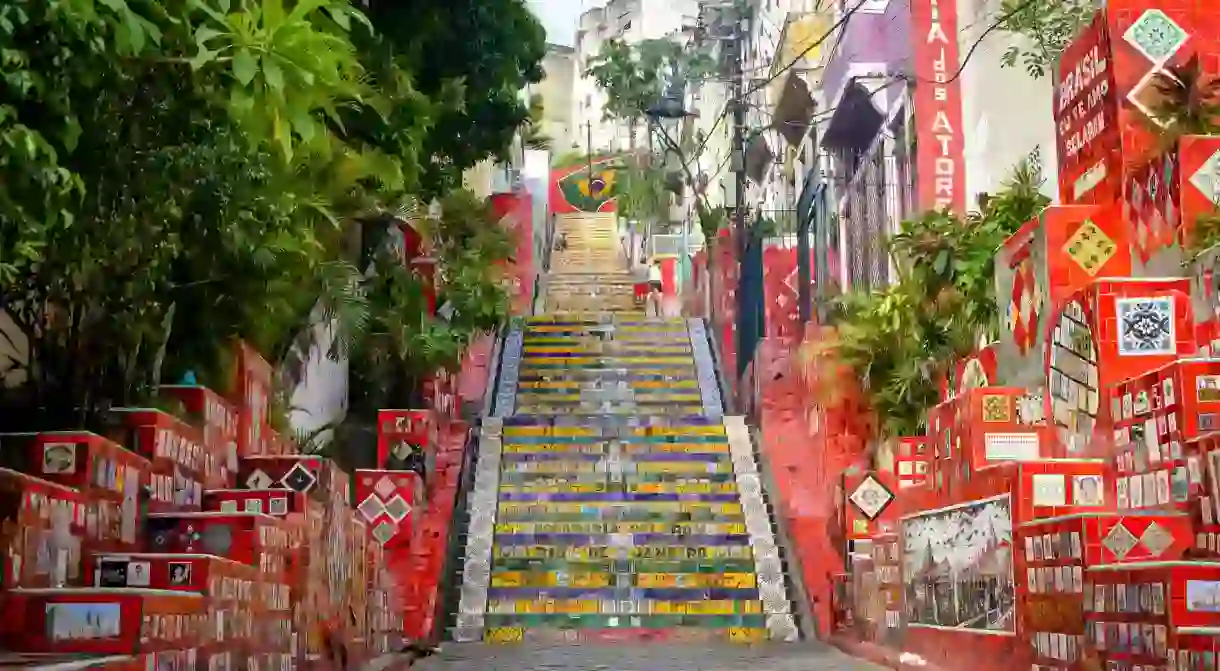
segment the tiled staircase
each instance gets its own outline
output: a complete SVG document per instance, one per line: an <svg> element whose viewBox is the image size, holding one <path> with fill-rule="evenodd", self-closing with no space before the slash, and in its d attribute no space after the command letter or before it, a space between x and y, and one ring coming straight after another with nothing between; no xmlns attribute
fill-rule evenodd
<svg viewBox="0 0 1220 671"><path fill-rule="evenodd" d="M556 234L567 235L568 249L553 253L551 264L552 272L540 279L544 296L543 313L600 312L628 312L641 309L634 306L633 289L634 277L628 272L614 214L582 214L559 217L556 222Z"/></svg>
<svg viewBox="0 0 1220 671"><path fill-rule="evenodd" d="M514 323L505 337L495 416L484 420L473 486L468 501L469 522L453 637L459 641L515 642L632 641L731 641L796 640L798 632L749 437L741 418L724 418L708 343L700 320L644 319L636 314L555 313ZM589 255L588 243L569 235L569 256ZM565 275L563 262L553 270Z"/></svg>

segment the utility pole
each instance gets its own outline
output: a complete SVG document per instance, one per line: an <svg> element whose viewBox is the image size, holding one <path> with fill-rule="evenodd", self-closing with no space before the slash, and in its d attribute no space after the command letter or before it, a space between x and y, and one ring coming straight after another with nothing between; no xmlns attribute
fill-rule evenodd
<svg viewBox="0 0 1220 671"><path fill-rule="evenodd" d="M587 142L586 146L587 162L587 175L590 192L592 196L593 164L592 137L591 126L591 121L587 121L585 124L587 133Z"/></svg>
<svg viewBox="0 0 1220 671"><path fill-rule="evenodd" d="M744 61L748 35L744 0L734 0L733 41L731 84L732 123L731 160L735 181L732 217L736 241L738 269L738 287L736 292L737 312L737 357L736 376L739 380L745 372L751 357L755 339L753 332L756 319L753 314L753 306L750 294L746 287L750 232L746 223L746 174L745 157L746 91L744 79Z"/></svg>

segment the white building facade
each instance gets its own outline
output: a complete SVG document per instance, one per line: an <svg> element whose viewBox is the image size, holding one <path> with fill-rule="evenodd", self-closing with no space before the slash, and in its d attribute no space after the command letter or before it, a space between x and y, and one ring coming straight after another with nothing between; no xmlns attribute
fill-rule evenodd
<svg viewBox="0 0 1220 671"><path fill-rule="evenodd" d="M699 16L700 0L608 0L586 10L580 18L575 41L575 61L576 73L572 97L573 144L582 149L598 152L616 152L628 149L632 144L625 124L603 119L606 95L598 87L595 80L585 74L591 62L600 52L603 44L615 38L633 44L652 39L687 40L686 33L695 27ZM647 143L647 130L637 127L635 141L637 147Z"/></svg>

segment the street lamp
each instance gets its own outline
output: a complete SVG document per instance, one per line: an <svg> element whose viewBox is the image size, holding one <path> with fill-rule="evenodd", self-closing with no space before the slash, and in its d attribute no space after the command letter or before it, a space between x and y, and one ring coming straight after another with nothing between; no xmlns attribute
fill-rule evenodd
<svg viewBox="0 0 1220 671"><path fill-rule="evenodd" d="M651 127L659 129L665 151L666 189L685 200L683 172L686 159L675 136L680 137L680 125L683 120L698 115L685 107L685 81L676 75L671 80L662 97L645 111ZM689 262L689 249L690 219L687 208L682 208L683 203L678 206L683 210L680 216L682 227L681 249L678 258L680 265L680 285L684 285L690 273ZM674 165L670 161L677 161L679 165Z"/></svg>

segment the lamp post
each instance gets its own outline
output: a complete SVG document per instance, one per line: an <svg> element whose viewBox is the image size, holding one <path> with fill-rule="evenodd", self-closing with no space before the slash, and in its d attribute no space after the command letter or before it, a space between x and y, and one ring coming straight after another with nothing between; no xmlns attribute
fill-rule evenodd
<svg viewBox="0 0 1220 671"><path fill-rule="evenodd" d="M667 188L676 195L686 196L683 177L684 165L671 166L670 159L685 163L686 158L682 153L680 146L671 134L673 130L680 138L680 121L698 114L685 109L685 81L675 75L667 87L661 99L645 111L651 126L659 130L664 144ZM682 227L681 250L678 256L679 266L679 284L683 286L689 274L689 251L690 217L684 213L681 223ZM677 179L673 180L675 169Z"/></svg>

